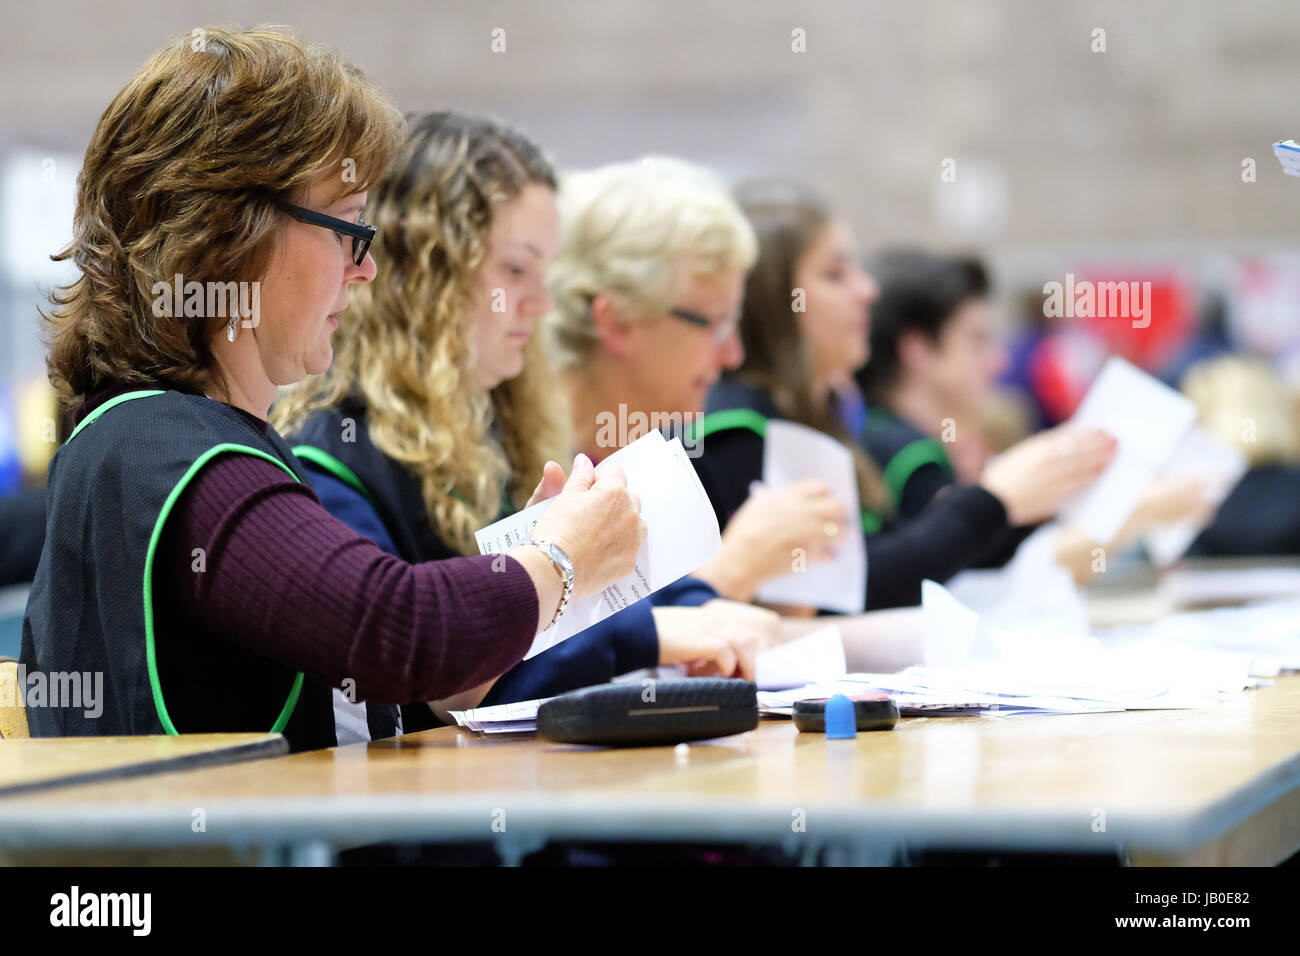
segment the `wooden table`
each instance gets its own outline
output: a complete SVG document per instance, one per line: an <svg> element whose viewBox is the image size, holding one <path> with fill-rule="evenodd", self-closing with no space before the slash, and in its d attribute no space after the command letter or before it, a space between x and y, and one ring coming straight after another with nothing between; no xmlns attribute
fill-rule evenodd
<svg viewBox="0 0 1300 956"><path fill-rule="evenodd" d="M289 749L282 735L261 733L231 733L146 736L0 739L0 796L63 786L282 755Z"/></svg>
<svg viewBox="0 0 1300 956"><path fill-rule="evenodd" d="M505 860L514 861L549 839L753 842L782 846L811 860L824 850L833 862L886 863L921 848L1118 854L1131 863L1269 864L1300 850L1300 676L1292 676L1223 705L1200 710L1055 716L904 719L895 730L840 742L797 733L787 721L765 721L757 731L675 752L672 747L610 751L552 744L532 738L486 738L446 728L397 739L240 764L0 798L0 848L262 846L264 861L328 862L337 848L388 839L494 841ZM207 827L194 833L194 808L203 808Z"/></svg>

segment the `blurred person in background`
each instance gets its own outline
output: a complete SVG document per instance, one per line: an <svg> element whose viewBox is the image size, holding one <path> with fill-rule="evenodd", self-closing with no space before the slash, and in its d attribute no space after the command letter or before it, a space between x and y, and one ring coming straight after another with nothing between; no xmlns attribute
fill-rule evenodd
<svg viewBox="0 0 1300 956"><path fill-rule="evenodd" d="M1197 406L1202 426L1219 440L1243 453L1250 467L1188 551L1192 556L1300 555L1300 429L1300 398L1261 360L1238 356L1221 356L1191 367L1183 379L1182 390Z"/></svg>
<svg viewBox="0 0 1300 956"><path fill-rule="evenodd" d="M1180 388L1184 377L1193 366L1236 351L1230 333L1230 306L1224 293L1215 288L1204 293L1196 320L1195 330L1179 349L1176 355L1165 364L1159 376L1164 382L1174 388Z"/></svg>
<svg viewBox="0 0 1300 956"><path fill-rule="evenodd" d="M872 309L869 361L855 375L870 407L861 442L885 476L899 512L908 518L922 513L941 492L985 468L992 449L988 427L995 408L996 383L1006 367L1006 353L993 331L990 299L991 287L985 266L976 259L917 250L897 250L878 256L871 265L881 292ZM1149 528L1184 518L1208 518L1207 507L1196 477L1154 481L1113 541L1095 543L1067 525L1057 534L1057 560L1082 579L1090 573L1092 549L1124 550ZM983 557L982 567L1005 564L1031 528L1016 528L1002 535ZM1025 448L1061 432L1059 428L1024 440Z"/></svg>
<svg viewBox="0 0 1300 956"><path fill-rule="evenodd" d="M639 433L615 436L600 423L612 414L630 421L668 415L684 435L689 453L700 470L715 439L697 434L707 396L723 374L741 365L745 352L737 326L747 273L758 251L752 226L724 185L709 171L679 160L657 157L566 174L560 190L561 247L549 276L555 307L546 322L549 342L569 394L576 447L593 456L607 455ZM723 529L720 555L695 573L727 598L751 602L761 581L790 572L792 552L801 548L810 563L829 559L841 535L856 532L857 516L848 516L822 480L803 481L782 489L748 491L757 471L739 475L746 493L733 502L712 501ZM919 661L919 613L910 609L842 617L838 621L850 669L887 672ZM786 637L809 630L816 621L785 619ZM707 492L714 494L705 470L699 472Z"/></svg>
<svg viewBox="0 0 1300 956"><path fill-rule="evenodd" d="M617 449L600 425L612 411L629 418L671 415L680 426L701 413L709 389L726 369L735 367L744 355L736 327L746 273L757 251L751 227L720 181L700 167L662 156L570 174L564 178L561 194L562 248L550 276L556 306L548 322L552 350L570 396L576 446L590 456L606 455ZM725 596L748 602L762 579L787 572L792 548L805 547L811 561L828 559L832 553L823 530L827 522L845 522L843 509L824 486L810 485L757 499L724 534L722 552L697 574Z"/></svg>
<svg viewBox="0 0 1300 956"><path fill-rule="evenodd" d="M0 587L28 583L34 579L45 535L45 479L51 458L66 434L66 417L59 413L57 393L44 376L21 384L14 389L12 458L15 468L12 484L0 498Z"/></svg>
<svg viewBox="0 0 1300 956"><path fill-rule="evenodd" d="M980 566L988 549L1018 527L1046 519L1071 495L1089 485L1108 464L1115 448L1113 439L1095 429L1072 429L1028 441L986 467L977 484L955 485L926 508L904 514L887 475L846 430L834 384L857 372L868 359L870 317L880 292L874 280L858 266L852 232L820 198L797 184L771 183L742 187L736 194L759 239L759 259L747 278L740 327L744 357L709 392L698 471L724 525L748 501L750 484L762 478L765 422L777 418L806 425L836 439L853 453L863 514L851 517L849 533L863 534L867 553L867 608L874 609L917 604L925 578L943 582L964 568Z"/></svg>
<svg viewBox="0 0 1300 956"><path fill-rule="evenodd" d="M1007 363L1000 379L1002 385L1020 395L1032 407L1032 420L1025 434L1059 424L1048 412L1035 386L1032 363L1039 346L1050 334L1052 320L1044 315L1044 295L1040 285L1023 289L1013 297L1015 326L1010 338L1007 350Z"/></svg>

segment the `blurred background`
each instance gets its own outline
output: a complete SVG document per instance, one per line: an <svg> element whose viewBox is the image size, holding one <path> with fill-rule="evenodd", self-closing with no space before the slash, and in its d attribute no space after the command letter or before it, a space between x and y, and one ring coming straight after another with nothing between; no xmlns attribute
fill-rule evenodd
<svg viewBox="0 0 1300 956"><path fill-rule="evenodd" d="M566 169L651 153L673 154L710 165L728 179L789 176L817 183L854 227L863 253L904 243L978 254L990 265L1009 363L1004 379L1018 416L1037 426L1067 417L1107 353L1123 353L1176 386L1193 362L1229 353L1247 359L1251 375L1267 380L1267 402L1291 402L1300 374L1300 181L1283 173L1271 144L1300 135L1300 85L1290 84L1300 61L1300 4L1279 0L1227 4L1213 0L1084 1L1066 5L1000 0L787 3L764 0L658 0L654 3L269 0L254 2L0 3L0 477L2 492L41 482L54 444L41 430L48 404L36 318L42 295L68 274L47 259L69 238L76 174L90 131L113 95L165 39L205 25L286 24L302 37L333 46L370 71L405 110L448 107L489 113L525 129ZM1124 322L1043 319L1043 285L1067 276L1152 282L1153 324L1139 335Z"/></svg>

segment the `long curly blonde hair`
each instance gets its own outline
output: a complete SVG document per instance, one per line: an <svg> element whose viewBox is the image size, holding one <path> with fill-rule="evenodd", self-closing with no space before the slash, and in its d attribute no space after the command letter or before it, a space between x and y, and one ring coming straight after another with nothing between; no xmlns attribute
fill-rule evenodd
<svg viewBox="0 0 1300 956"><path fill-rule="evenodd" d="M359 286L338 337L332 368L286 392L271 413L276 428L286 433L296 430L313 411L332 407L353 390L367 402L369 435L375 446L419 477L428 516L445 543L462 553L476 553L472 532L496 518L508 491L516 508L525 504L548 459L564 457L570 444L558 386L537 335L527 344L523 373L487 392L475 384L472 353L473 329L467 310L478 271L484 261L495 208L534 183L556 189L555 172L534 144L517 131L486 119L445 112L407 117L410 133L390 167L371 192L364 217L378 229L371 248L380 266L376 281Z"/></svg>

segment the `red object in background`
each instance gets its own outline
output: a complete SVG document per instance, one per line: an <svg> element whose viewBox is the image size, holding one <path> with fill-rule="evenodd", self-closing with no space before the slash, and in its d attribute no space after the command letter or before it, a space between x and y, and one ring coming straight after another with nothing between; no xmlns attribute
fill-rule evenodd
<svg viewBox="0 0 1300 956"><path fill-rule="evenodd" d="M1056 328L1035 347L1029 358L1028 380L1043 414L1054 425L1071 417L1108 355L1118 354L1154 375L1185 345L1195 328L1192 306L1194 294L1188 283L1174 270L1155 271L1113 270L1093 267L1076 274L1070 287L1076 294L1071 302L1065 303L1067 314L1052 320ZM1097 314L1108 309L1099 300L1103 283L1122 283L1142 295L1140 327L1134 327L1133 302L1128 302L1128 314L1118 316ZM1093 284L1093 312L1085 317L1075 314L1079 292L1085 282Z"/></svg>
<svg viewBox="0 0 1300 956"><path fill-rule="evenodd" d="M1104 283L1118 283L1137 283L1137 289L1144 290L1143 283L1149 283L1149 295L1144 292L1145 306L1142 320L1146 327L1133 327L1133 317L1093 317L1082 320L1098 338L1108 353L1120 355L1147 371L1156 373L1185 345L1194 328L1193 304L1195 295L1186 281L1175 271L1143 272L1137 269L1109 270L1098 269L1080 272L1077 279L1091 281L1097 289Z"/></svg>
<svg viewBox="0 0 1300 956"><path fill-rule="evenodd" d="M1057 320L1074 323L1059 328L1039 342L1029 357L1028 380L1045 419L1052 425L1061 423L1072 415L1107 357L1106 349L1095 331L1081 320Z"/></svg>

